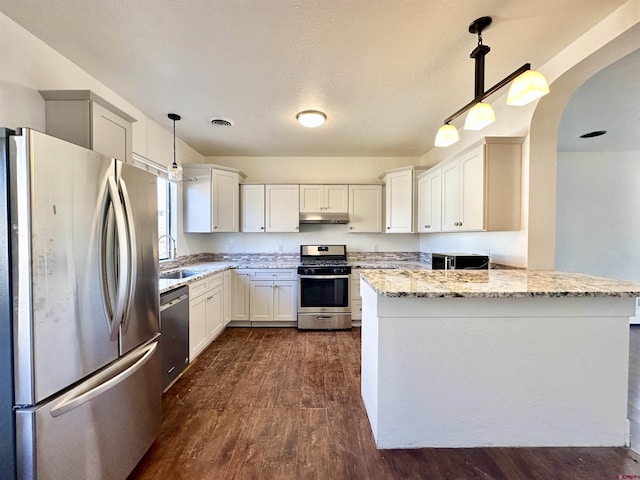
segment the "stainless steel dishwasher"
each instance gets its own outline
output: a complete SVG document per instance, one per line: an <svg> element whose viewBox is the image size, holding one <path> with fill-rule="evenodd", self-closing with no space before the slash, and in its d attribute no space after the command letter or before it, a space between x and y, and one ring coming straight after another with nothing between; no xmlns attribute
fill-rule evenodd
<svg viewBox="0 0 640 480"><path fill-rule="evenodd" d="M161 328L160 347L162 371L162 388L164 392L187 366L189 362L189 316L188 287L184 286L165 293L160 296L160 316Z"/></svg>

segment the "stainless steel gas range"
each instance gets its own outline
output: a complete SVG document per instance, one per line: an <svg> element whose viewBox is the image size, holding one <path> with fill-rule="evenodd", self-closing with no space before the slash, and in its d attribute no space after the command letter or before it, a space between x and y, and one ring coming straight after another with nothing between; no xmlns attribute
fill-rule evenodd
<svg viewBox="0 0 640 480"><path fill-rule="evenodd" d="M298 268L298 329L351 329L350 281L351 268L346 261L346 245L300 245L300 252L301 264Z"/></svg>

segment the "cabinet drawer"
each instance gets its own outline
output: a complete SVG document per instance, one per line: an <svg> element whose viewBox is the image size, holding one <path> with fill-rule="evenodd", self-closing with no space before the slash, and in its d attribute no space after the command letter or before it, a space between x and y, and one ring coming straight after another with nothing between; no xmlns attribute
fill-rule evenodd
<svg viewBox="0 0 640 480"><path fill-rule="evenodd" d="M249 273L251 280L266 280L270 281L275 280L297 280L297 271L293 269L257 269L255 270L248 270L245 272Z"/></svg>
<svg viewBox="0 0 640 480"><path fill-rule="evenodd" d="M206 284L206 290L210 290L214 288L222 285L223 281L223 273L221 272L209 276L205 278Z"/></svg>
<svg viewBox="0 0 640 480"><path fill-rule="evenodd" d="M189 284L189 291L190 299L193 299L203 294L208 290L207 285L207 278L200 280Z"/></svg>

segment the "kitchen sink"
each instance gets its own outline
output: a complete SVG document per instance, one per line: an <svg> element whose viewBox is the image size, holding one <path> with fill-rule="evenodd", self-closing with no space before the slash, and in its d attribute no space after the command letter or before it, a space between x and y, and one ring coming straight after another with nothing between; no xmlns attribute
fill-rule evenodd
<svg viewBox="0 0 640 480"><path fill-rule="evenodd" d="M200 274L202 272L186 269L178 270L162 272L158 275L160 279L181 279L189 277Z"/></svg>

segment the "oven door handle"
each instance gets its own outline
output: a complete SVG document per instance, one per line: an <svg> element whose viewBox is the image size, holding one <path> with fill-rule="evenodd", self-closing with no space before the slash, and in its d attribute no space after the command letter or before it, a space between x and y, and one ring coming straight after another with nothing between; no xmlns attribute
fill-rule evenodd
<svg viewBox="0 0 640 480"><path fill-rule="evenodd" d="M299 275L299 278L304 279L322 279L326 280L337 279L348 279L351 277L348 275Z"/></svg>

